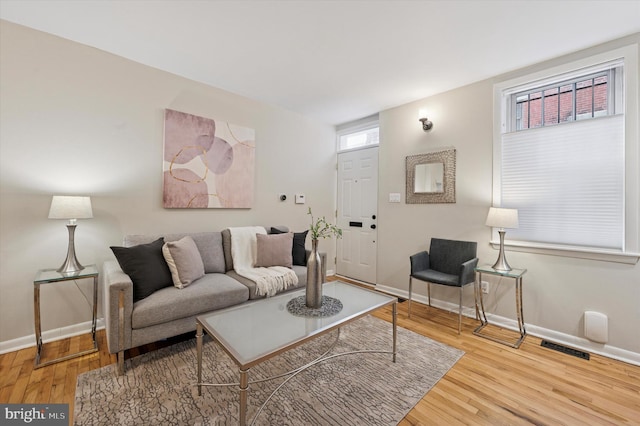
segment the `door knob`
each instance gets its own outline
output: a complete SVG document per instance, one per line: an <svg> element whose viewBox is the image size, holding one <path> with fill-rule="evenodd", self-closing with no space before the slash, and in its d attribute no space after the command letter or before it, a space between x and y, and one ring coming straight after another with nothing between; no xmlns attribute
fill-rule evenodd
<svg viewBox="0 0 640 426"><path fill-rule="evenodd" d="M374 224L373 223L370 227L372 228L370 229L376 229L376 225Z"/></svg>

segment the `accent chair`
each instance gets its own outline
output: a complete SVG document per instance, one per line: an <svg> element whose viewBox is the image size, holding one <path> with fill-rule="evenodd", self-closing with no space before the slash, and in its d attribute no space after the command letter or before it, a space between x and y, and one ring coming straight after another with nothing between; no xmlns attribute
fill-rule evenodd
<svg viewBox="0 0 640 426"><path fill-rule="evenodd" d="M463 287L474 282L475 270L478 263L477 252L477 243L473 242L432 238L429 252L423 251L410 256L411 269L409 283L408 316L411 317L412 288L414 279L427 282L428 303L431 307L431 284L445 285L451 287L460 287L459 304L458 335L461 331L462 313L462 295Z"/></svg>

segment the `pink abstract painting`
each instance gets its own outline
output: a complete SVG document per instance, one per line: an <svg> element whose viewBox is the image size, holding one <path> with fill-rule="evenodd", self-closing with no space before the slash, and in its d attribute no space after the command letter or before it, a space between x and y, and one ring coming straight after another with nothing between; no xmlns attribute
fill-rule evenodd
<svg viewBox="0 0 640 426"><path fill-rule="evenodd" d="M163 172L164 170L163 203L165 208L251 208L253 203L255 152L255 130L248 128L168 109L165 112Z"/></svg>

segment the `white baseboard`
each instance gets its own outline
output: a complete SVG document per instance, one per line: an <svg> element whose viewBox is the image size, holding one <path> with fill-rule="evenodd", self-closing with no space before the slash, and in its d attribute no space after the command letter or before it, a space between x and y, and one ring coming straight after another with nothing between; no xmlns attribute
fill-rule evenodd
<svg viewBox="0 0 640 426"><path fill-rule="evenodd" d="M596 343L584 338L578 337L534 325L529 323L525 323L527 334L551 341L580 350L600 355L624 362L634 365L640 366L640 354L609 345ZM516 320L487 313L487 319L491 324L511 330L518 331L517 321ZM435 299L432 297L431 304L432 306L456 313L458 312L458 305L453 303ZM408 300L408 292L391 287L377 285L376 289ZM475 307L469 307L463 306L463 315L468 317L475 318ZM419 295L414 294L412 300L424 304L428 304L427 296Z"/></svg>
<svg viewBox="0 0 640 426"><path fill-rule="evenodd" d="M43 331L42 336L43 343L58 340L83 334L90 333L92 325L91 321L81 323L67 326L61 328ZM6 353L34 346L36 345L35 336L35 332L34 334L7 341L0 342L0 354ZM100 317L97 321L97 329L104 329L104 319Z"/></svg>

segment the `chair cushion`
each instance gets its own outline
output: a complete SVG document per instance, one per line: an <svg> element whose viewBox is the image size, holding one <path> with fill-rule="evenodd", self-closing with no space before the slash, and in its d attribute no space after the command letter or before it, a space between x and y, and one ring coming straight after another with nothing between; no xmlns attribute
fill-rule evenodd
<svg viewBox="0 0 640 426"><path fill-rule="evenodd" d="M429 253L429 268L449 274L459 275L461 271L461 265L466 262L476 257L477 249L477 242L472 242L432 238Z"/></svg>
<svg viewBox="0 0 640 426"><path fill-rule="evenodd" d="M132 329L138 329L212 311L244 302L249 299L249 291L247 287L226 275L215 273L208 274L193 282L187 287L181 289L171 286L159 290L142 300L135 303L132 316Z"/></svg>
<svg viewBox="0 0 640 426"><path fill-rule="evenodd" d="M441 272L430 269L417 272L412 275L415 278L423 281L427 281L433 283L452 286L460 287L458 275L454 275Z"/></svg>

